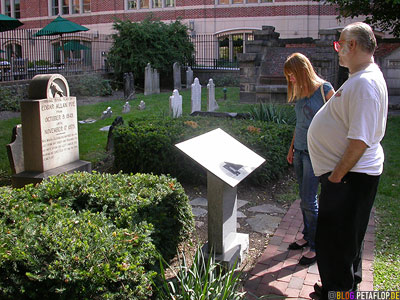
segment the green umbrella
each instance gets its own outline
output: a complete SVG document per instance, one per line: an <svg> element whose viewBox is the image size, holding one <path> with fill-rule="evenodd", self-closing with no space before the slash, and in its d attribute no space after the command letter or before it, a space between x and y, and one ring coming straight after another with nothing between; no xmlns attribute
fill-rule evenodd
<svg viewBox="0 0 400 300"><path fill-rule="evenodd" d="M6 15L0 14L0 32L2 32L12 30L18 28L18 27L23 25L23 23L16 19L10 17Z"/></svg>
<svg viewBox="0 0 400 300"><path fill-rule="evenodd" d="M64 50L67 51L75 51L84 50L88 50L90 49L86 46L82 44L75 40L71 40L73 41L66 42L64 45ZM62 50L62 47L59 47L58 50Z"/></svg>
<svg viewBox="0 0 400 300"><path fill-rule="evenodd" d="M62 41L62 35L66 33L71 33L84 31L88 31L89 29L85 27L73 22L59 16L58 17L34 34L34 36L43 36L60 35L61 45L61 49L63 50L64 54L64 59L65 57L65 52L64 45Z"/></svg>

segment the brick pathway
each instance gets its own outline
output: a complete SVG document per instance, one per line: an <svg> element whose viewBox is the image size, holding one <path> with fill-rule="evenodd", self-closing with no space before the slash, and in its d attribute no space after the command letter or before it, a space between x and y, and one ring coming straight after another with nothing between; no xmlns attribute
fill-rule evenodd
<svg viewBox="0 0 400 300"><path fill-rule="evenodd" d="M298 261L302 255L302 250L287 250L288 245L292 242L302 237L302 216L299 205L301 200L296 200L292 205L282 220L265 251L251 272L249 280L245 283L245 289L249 292L259 297L265 295L280 295L279 299L285 298L300 299L310 299L309 295L313 290L313 286L316 282L320 282L318 269L316 264L306 267L298 265ZM374 234L375 228L374 211L372 211L365 239L363 257L363 280L359 287L360 291L373 291L373 274L372 270L374 246ZM255 299L255 297L249 296L248 299ZM266 299L273 299L269 297Z"/></svg>

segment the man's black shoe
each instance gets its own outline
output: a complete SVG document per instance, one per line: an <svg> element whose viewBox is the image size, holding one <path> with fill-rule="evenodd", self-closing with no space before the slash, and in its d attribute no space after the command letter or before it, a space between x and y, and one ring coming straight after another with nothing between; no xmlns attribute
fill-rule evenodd
<svg viewBox="0 0 400 300"><path fill-rule="evenodd" d="M299 264L302 265L310 265L315 263L317 259L316 256L315 256L311 258L307 258L309 257L302 256L300 260L299 259Z"/></svg>

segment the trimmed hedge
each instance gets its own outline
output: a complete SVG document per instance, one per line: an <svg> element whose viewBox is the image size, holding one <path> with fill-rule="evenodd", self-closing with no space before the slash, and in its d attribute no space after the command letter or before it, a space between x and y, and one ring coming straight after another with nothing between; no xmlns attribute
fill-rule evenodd
<svg viewBox="0 0 400 300"><path fill-rule="evenodd" d="M184 239L193 228L193 218L188 200L181 186L175 179L165 176L138 174L134 176L121 174L114 175L102 174L74 173L50 178L35 187L31 186L18 190L0 187L0 299L149 299L153 293L152 282L156 274L152 269L158 259L157 249L166 256L175 253L177 244Z"/></svg>
<svg viewBox="0 0 400 300"><path fill-rule="evenodd" d="M222 129L261 156L265 158L266 162L253 172L245 181L257 184L264 184L279 178L284 172L288 166L286 160L287 150L293 135L293 126L282 124L269 123L251 120L241 120L224 118L204 117L184 117L176 119L171 118L148 120L138 120L130 121L128 126L121 126L116 129L114 143L115 167L124 172L134 172L161 174L170 174L182 182L188 182L205 181L205 171L195 162L189 158L173 145L217 128Z"/></svg>

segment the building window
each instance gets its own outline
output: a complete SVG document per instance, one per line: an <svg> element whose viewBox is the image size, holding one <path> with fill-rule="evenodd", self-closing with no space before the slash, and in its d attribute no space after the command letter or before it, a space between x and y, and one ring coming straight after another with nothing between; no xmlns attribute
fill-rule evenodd
<svg viewBox="0 0 400 300"><path fill-rule="evenodd" d="M273 0L215 0L217 4L223 5L234 4L240 4L247 3L245 4L254 3L270 3L275 1Z"/></svg>
<svg viewBox="0 0 400 300"><path fill-rule="evenodd" d="M20 0L1 0L1 5L2 9L1 13L8 16L19 19L21 17L20 12Z"/></svg>
<svg viewBox="0 0 400 300"><path fill-rule="evenodd" d="M11 44L6 45L5 49L6 51L7 59L9 62L13 60L13 59L22 58L22 49L21 45L13 43L9 43Z"/></svg>
<svg viewBox="0 0 400 300"><path fill-rule="evenodd" d="M50 7L51 15L54 16L61 14L63 15L74 14L79 14L91 12L91 0L50 0Z"/></svg>
<svg viewBox="0 0 400 300"><path fill-rule="evenodd" d="M125 4L126 10L148 9L157 8L162 8L175 7L175 0L125 0Z"/></svg>
<svg viewBox="0 0 400 300"><path fill-rule="evenodd" d="M236 64L237 60L237 53L245 53L245 41L249 41L255 39L252 33L245 32L243 33L239 33L225 34L218 37L218 60L219 66L224 66L224 65L228 66L230 64Z"/></svg>

